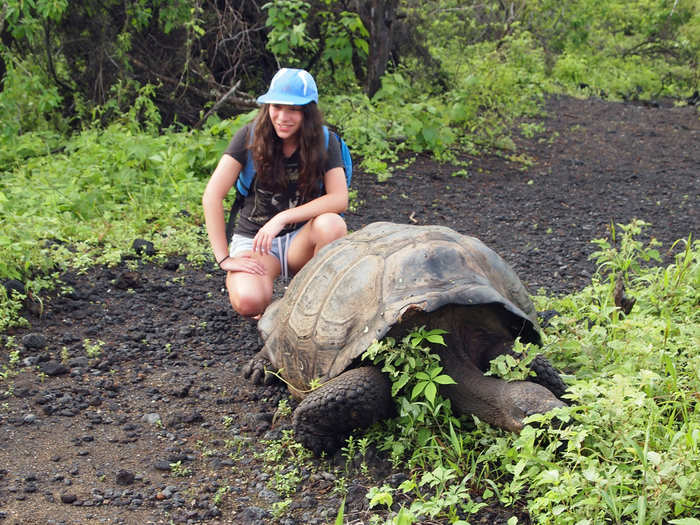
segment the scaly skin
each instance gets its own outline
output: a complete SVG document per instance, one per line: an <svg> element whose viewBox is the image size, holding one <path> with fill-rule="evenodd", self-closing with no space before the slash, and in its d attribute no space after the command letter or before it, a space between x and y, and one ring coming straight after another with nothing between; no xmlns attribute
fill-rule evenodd
<svg viewBox="0 0 700 525"><path fill-rule="evenodd" d="M311 393L302 401L293 414L293 423L296 439L308 448L319 454L323 451L331 453L340 448L349 434L354 430L368 427L377 421L390 417L394 410L389 379L375 367L361 367L343 373Z"/></svg>

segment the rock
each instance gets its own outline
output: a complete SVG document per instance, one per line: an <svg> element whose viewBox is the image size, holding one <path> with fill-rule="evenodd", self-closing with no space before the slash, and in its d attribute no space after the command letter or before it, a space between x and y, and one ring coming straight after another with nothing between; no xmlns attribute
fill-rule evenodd
<svg viewBox="0 0 700 525"><path fill-rule="evenodd" d="M12 292L16 292L22 295L26 294L26 289L24 285L21 281L14 279L7 279L0 282L6 290L9 296L11 296Z"/></svg>
<svg viewBox="0 0 700 525"><path fill-rule="evenodd" d="M124 290L138 288L141 284L141 275L137 272L128 271L124 271L118 275L115 281L115 286L120 289Z"/></svg>
<svg viewBox="0 0 700 525"><path fill-rule="evenodd" d="M155 256L156 252L155 248L152 242L142 239L135 239L132 244L132 248L138 255Z"/></svg>
<svg viewBox="0 0 700 525"><path fill-rule="evenodd" d="M88 358L84 356L80 356L80 357L73 358L68 360L67 365L71 368L86 368L89 364L89 360Z"/></svg>
<svg viewBox="0 0 700 525"><path fill-rule="evenodd" d="M258 492L259 497L263 500L269 503L274 503L280 501L280 497L278 493L270 489L264 488Z"/></svg>
<svg viewBox="0 0 700 525"><path fill-rule="evenodd" d="M198 423L204 421L204 419L201 413L195 410L189 412L176 412L168 416L165 421L165 426L169 428L179 426L185 424L189 424Z"/></svg>
<svg viewBox="0 0 700 525"><path fill-rule="evenodd" d="M116 480L117 484L124 486L133 484L135 477L133 473L129 471L125 470L121 470L117 473Z"/></svg>
<svg viewBox="0 0 700 525"><path fill-rule="evenodd" d="M252 523L261 522L271 517L271 514L267 511L258 507L252 506L243 510L240 515L242 519L241 522L244 523Z"/></svg>
<svg viewBox="0 0 700 525"><path fill-rule="evenodd" d="M60 496L60 498L62 503L67 504L72 504L77 501L77 496L73 494L69 493L65 493Z"/></svg>
<svg viewBox="0 0 700 525"><path fill-rule="evenodd" d="M172 260L168 260L163 264L163 268L166 270L171 271L176 271L179 267L179 263L176 261Z"/></svg>
<svg viewBox="0 0 700 525"><path fill-rule="evenodd" d="M402 483L408 479L408 477L403 473L399 472L399 473L392 474L387 480L388 483L391 487L396 488Z"/></svg>
<svg viewBox="0 0 700 525"><path fill-rule="evenodd" d="M160 423L161 422L161 418L160 414L156 413L149 413L144 415L141 419L144 422L151 425L156 425Z"/></svg>
<svg viewBox="0 0 700 525"><path fill-rule="evenodd" d="M368 507L367 490L361 483L353 482L349 485L346 497L346 508L356 510L366 510Z"/></svg>
<svg viewBox="0 0 700 525"><path fill-rule="evenodd" d="M169 461L163 460L158 460L153 465L156 470L163 471L169 471L171 470L170 463Z"/></svg>
<svg viewBox="0 0 700 525"><path fill-rule="evenodd" d="M49 376L58 376L67 374L70 370L68 368L54 360L51 360L46 362L39 365L39 370Z"/></svg>
<svg viewBox="0 0 700 525"><path fill-rule="evenodd" d="M23 345L26 349L33 350L37 350L45 348L47 344L47 339L43 334L35 333L29 333L22 337L21 341Z"/></svg>

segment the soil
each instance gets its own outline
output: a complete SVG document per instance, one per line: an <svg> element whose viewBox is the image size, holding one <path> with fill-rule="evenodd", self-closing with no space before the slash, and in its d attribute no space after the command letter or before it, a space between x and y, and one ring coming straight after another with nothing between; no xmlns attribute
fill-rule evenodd
<svg viewBox="0 0 700 525"><path fill-rule="evenodd" d="M279 439L290 426L290 417L274 417L280 400L289 398L282 385L254 386L242 378L240 370L260 347L255 325L237 316L228 304L221 273L173 259L162 265L138 263L137 269L98 267L78 276L67 271L61 280L74 291L64 295L44 298L43 312L27 308L28 327L7 331L0 341L12 335L21 353L16 375L0 383L0 524L172 523L245 524L333 524L342 500L338 487L346 487L345 523L367 523L370 515L366 493L369 486L400 483L406 476L371 451L367 457L368 472L345 463L340 454L301 470L286 511L275 517L274 504L287 496L260 455L274 450L265 440ZM410 224L442 224L480 238L510 262L529 290L560 294L582 289L595 271L590 240L608 236L610 224L626 224L636 217L652 224L645 232L662 242L667 262L673 241L698 233L700 126L697 108L623 103L556 97L547 100L546 131L533 137L516 137L517 151L529 164L508 160L504 154L463 159L469 166L441 164L421 155L384 182L356 170L352 187L358 190L359 209L345 215L351 231L378 219ZM521 523L529 523L523 501L506 509L491 501L470 523L504 523L515 514ZM0 365L8 365L9 347L1 351Z"/></svg>

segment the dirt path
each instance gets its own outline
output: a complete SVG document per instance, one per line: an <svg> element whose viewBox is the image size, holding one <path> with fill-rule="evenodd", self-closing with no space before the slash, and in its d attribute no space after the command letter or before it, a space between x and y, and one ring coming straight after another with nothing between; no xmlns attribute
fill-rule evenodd
<svg viewBox="0 0 700 525"><path fill-rule="evenodd" d="M280 399L287 398L282 386L253 387L241 379L240 369L259 347L254 326L232 313L223 290L223 275L179 266L175 259L162 267L146 266L134 274L123 268L97 268L85 275L64 277L75 292L47 302L43 317L27 314L32 327L3 334L3 344L12 335L20 352L19 374L0 385L0 523L22 524L163 523L235 523L325 524L333 521L342 500L338 487L345 486L347 523L364 523L368 516L366 490L370 485L399 484L403 477L374 456L368 458L371 477L363 476L358 468L335 468L343 458L280 474L295 490L291 504L280 517L273 517L274 503L285 499L284 487L264 459L276 451L262 440L280 438L290 419L272 420ZM472 159L468 177L451 176L462 167L439 165L423 156L382 184L359 172L353 179L362 203L356 213L346 215L351 230L377 220L424 224L444 224L482 239L511 263L532 292L542 287L556 294L584 287L593 271L591 238L606 236L609 223L627 223L635 217L653 223L648 232L669 248L674 240L697 234L699 221L700 122L696 108L656 108L560 97L549 100L545 133L515 140L533 164L527 168L499 157ZM504 523L516 512L522 524L527 518L518 507L505 509L496 505L485 508L471 523ZM8 351L2 351L1 364L8 364Z"/></svg>

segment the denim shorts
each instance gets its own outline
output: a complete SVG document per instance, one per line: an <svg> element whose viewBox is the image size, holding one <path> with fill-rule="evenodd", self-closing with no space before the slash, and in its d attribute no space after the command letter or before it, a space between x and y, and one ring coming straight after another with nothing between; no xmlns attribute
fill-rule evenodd
<svg viewBox="0 0 700 525"><path fill-rule="evenodd" d="M293 239L299 233L300 228L286 234L275 237L272 242L271 253L280 261L281 269L281 273L284 279L288 281L289 277L287 259L288 249ZM234 234L229 245L229 254L231 258L243 252L252 251L253 245L253 238L238 234Z"/></svg>

